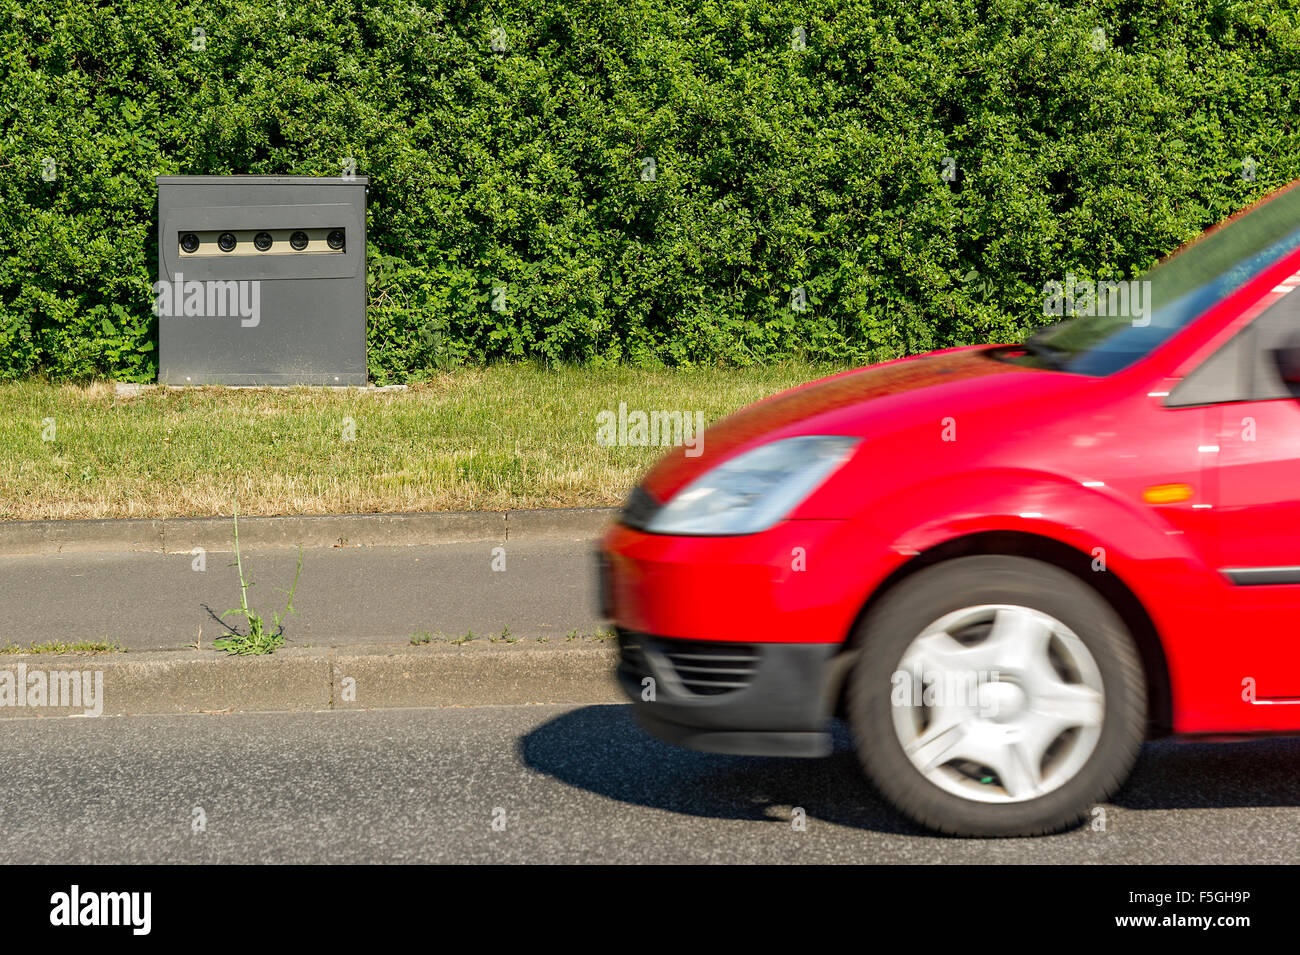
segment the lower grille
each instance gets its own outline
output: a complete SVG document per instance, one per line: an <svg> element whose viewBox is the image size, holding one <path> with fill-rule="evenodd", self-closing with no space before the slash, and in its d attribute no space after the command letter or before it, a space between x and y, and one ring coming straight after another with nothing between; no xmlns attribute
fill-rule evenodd
<svg viewBox="0 0 1300 955"><path fill-rule="evenodd" d="M709 696L724 694L745 688L752 682L757 672L759 657L758 646L750 643L712 642L663 638L620 630L619 639L622 663L625 670L640 677L654 675L647 654L654 656L656 664L667 667L687 691L694 695Z"/></svg>
<svg viewBox="0 0 1300 955"><path fill-rule="evenodd" d="M646 660L642 643L642 635L629 631L618 629L618 641L620 653L621 667L639 679L650 674L649 666Z"/></svg>
<svg viewBox="0 0 1300 955"><path fill-rule="evenodd" d="M758 651L752 644L665 640L659 640L656 647L669 662L681 682L688 690L699 695L716 695L744 688L749 685L757 671Z"/></svg>

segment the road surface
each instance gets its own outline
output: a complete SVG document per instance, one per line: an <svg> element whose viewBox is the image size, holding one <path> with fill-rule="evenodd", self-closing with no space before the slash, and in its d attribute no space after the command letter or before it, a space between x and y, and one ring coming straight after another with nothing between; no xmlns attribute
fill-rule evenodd
<svg viewBox="0 0 1300 955"><path fill-rule="evenodd" d="M688 752L651 740L636 727L627 705L555 706L10 721L0 751L0 860L11 863L232 862L529 862L1240 863L1254 865L1300 861L1300 740L1265 740L1235 744L1149 744L1130 784L1104 811L1105 827L1032 840L968 840L930 836L899 819L865 786L843 738L830 759L813 761L731 757ZM795 807L805 810L805 829L792 826Z"/></svg>

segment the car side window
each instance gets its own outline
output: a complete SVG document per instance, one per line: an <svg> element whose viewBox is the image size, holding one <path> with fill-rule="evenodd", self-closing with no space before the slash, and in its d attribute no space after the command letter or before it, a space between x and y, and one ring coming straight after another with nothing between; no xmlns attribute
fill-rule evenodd
<svg viewBox="0 0 1300 955"><path fill-rule="evenodd" d="M1276 350L1294 342L1300 330L1300 296L1289 293L1253 321L1243 333L1252 336L1251 346L1248 350L1251 357L1250 376L1250 399L1256 401L1293 398L1297 396L1295 388L1282 379L1275 354Z"/></svg>
<svg viewBox="0 0 1300 955"><path fill-rule="evenodd" d="M1275 351L1300 334L1300 294L1287 294L1255 319L1194 370L1175 387L1166 401L1167 407L1182 407L1235 402L1271 400L1300 397L1282 378L1275 359Z"/></svg>

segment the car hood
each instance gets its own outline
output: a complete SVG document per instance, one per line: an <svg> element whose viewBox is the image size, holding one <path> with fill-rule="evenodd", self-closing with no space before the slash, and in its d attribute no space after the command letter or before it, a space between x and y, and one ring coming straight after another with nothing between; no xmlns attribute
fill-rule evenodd
<svg viewBox="0 0 1300 955"><path fill-rule="evenodd" d="M726 417L704 432L701 453L691 458L678 450L662 458L644 477L640 489L662 503L691 480L752 445L802 434L868 434L878 432L884 414L891 429L910 424L912 419L932 418L936 404L969 413L973 406L1022 400L1071 381L1080 382L1080 376L1044 371L997 360L989 354L1006 346L977 346L924 354L843 373L769 397ZM881 404L881 414L873 414L867 403Z"/></svg>

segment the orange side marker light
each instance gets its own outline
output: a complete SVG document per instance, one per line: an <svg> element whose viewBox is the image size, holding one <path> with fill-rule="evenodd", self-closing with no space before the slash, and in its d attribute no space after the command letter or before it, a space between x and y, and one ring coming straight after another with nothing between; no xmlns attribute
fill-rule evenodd
<svg viewBox="0 0 1300 955"><path fill-rule="evenodd" d="M1183 483L1172 483L1149 486L1143 491L1142 498L1147 504L1170 504L1183 502L1191 499L1194 493L1192 487Z"/></svg>

